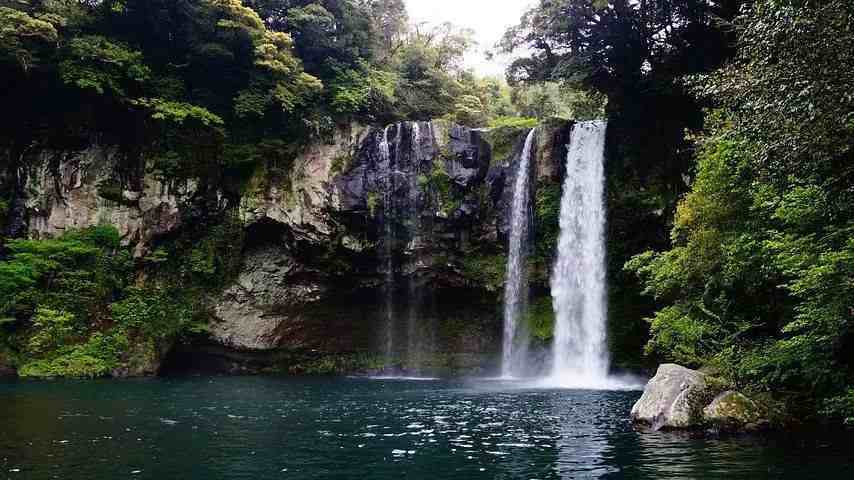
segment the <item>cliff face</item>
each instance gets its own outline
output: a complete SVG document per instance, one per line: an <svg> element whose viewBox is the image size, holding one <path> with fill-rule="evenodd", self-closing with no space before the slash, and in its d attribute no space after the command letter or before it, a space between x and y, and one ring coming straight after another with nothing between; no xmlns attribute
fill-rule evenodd
<svg viewBox="0 0 854 480"><path fill-rule="evenodd" d="M510 197L526 130L479 131L440 121L400 123L380 129L351 124L339 127L332 138L306 147L296 155L286 173L260 167L236 193L201 180L166 181L151 174L145 166L128 167L116 147L95 145L75 153L39 152L17 176L16 214L8 223L33 238L51 237L67 230L107 223L115 226L138 259L144 259L162 242L204 217L225 212L237 214L246 235L239 256L239 270L221 291L208 292L207 302L211 316L209 340L181 348L184 355L197 350L226 359L229 365L247 365L246 355L261 354L261 364L275 363L281 352L310 352L333 355L369 352L397 356L403 369L412 366L415 353L427 366L478 366L500 350L502 259L507 231ZM540 184L559 185L570 124L545 125L538 130L538 153L532 167Z"/></svg>
<svg viewBox="0 0 854 480"><path fill-rule="evenodd" d="M31 238L48 238L72 229L80 229L105 223L116 226L125 244L137 246L136 255L142 257L153 240L180 228L188 202L197 194L197 183L193 181L177 182L166 182L150 175L143 175L132 182L125 181L133 172L124 171L119 150L115 147L95 145L81 152L63 153L48 151L41 152L18 176L21 180L22 190L15 203L24 207L19 223Z"/></svg>

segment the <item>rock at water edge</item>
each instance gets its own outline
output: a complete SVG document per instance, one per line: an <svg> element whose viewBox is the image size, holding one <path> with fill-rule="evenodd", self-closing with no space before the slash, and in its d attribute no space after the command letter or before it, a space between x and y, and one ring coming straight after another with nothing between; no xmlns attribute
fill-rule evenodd
<svg viewBox="0 0 854 480"><path fill-rule="evenodd" d="M633 421L649 426L656 430L663 428L677 429L694 427L702 424L702 402L707 386L706 375L701 372L674 364L662 364L656 374L648 383L643 394L632 409L631 414Z"/></svg>

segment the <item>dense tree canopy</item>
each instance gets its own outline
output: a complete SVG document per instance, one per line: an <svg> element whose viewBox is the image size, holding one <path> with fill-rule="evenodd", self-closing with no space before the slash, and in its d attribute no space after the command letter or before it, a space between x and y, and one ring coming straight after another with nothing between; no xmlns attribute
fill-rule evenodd
<svg viewBox="0 0 854 480"><path fill-rule="evenodd" d="M716 110L709 114L710 127L701 141L697 178L689 195L680 203L672 233L673 247L662 253L645 253L627 264L645 279L647 290L666 305L653 316L650 352L694 365L715 364L737 382L775 392L793 392L804 401L794 404L851 420L854 415L854 363L851 354L854 314L852 283L854 275L852 152L854 141L852 88L854 8L848 1L819 2L757 2L737 20L740 50L732 63L710 75L685 80Z"/></svg>

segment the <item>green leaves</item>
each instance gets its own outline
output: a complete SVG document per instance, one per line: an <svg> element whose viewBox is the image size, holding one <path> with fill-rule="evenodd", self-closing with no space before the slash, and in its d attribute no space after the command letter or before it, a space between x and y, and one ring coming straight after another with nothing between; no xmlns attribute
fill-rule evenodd
<svg viewBox="0 0 854 480"><path fill-rule="evenodd" d="M793 5L761 0L739 20L741 41L737 61L713 75L691 79L688 83L702 95L719 102L723 108L706 115L712 130L702 145L692 190L679 205L671 236L673 247L662 253L647 252L626 264L643 279L647 292L658 297L665 305L651 318L652 336L647 351L675 360L720 366L735 382L770 391L792 391L807 399L814 412L823 404L823 414L851 421L850 386L854 381L854 366L847 351L854 331L854 198L851 194L850 147L854 136L845 121L852 107L849 91L854 79L851 75L854 8L849 2L829 1L820 10L808 4Z"/></svg>
<svg viewBox="0 0 854 480"><path fill-rule="evenodd" d="M36 18L24 12L6 7L0 7L0 60L14 61L25 71L33 67L39 59L39 55L43 52L48 52L56 46L59 36L55 25L62 20L58 17Z"/></svg>
<svg viewBox="0 0 854 480"><path fill-rule="evenodd" d="M189 303L182 301L182 294L162 288L130 288L128 297L110 306L113 319L121 328L141 334L144 338L152 338L157 340L175 337L183 333L192 320L194 311Z"/></svg>
<svg viewBox="0 0 854 480"><path fill-rule="evenodd" d="M719 71L703 82L698 90L712 101L725 106L734 113L734 126L744 137L754 139L758 153L754 161L767 167L776 178L785 183L787 176L794 175L803 180L812 180L832 167L831 159L850 154L854 131L847 120L854 109L854 98L850 93L854 80L854 53L850 47L854 39L854 19L851 2L844 0L833 0L816 4L784 4L767 0L758 2L738 20L741 47L735 63Z"/></svg>
<svg viewBox="0 0 854 480"><path fill-rule="evenodd" d="M182 126L188 123L193 122L199 125L212 128L223 127L225 124L224 120L219 116L202 107L182 102L170 101L158 98L144 98L132 101L132 103L149 111L152 119Z"/></svg>
<svg viewBox="0 0 854 480"><path fill-rule="evenodd" d="M123 99L130 95L130 89L137 87L151 77L151 69L144 64L143 54L119 43L98 35L90 35L74 38L70 41L64 59L60 64L60 75L64 82L84 90L91 90L101 95L109 93Z"/></svg>
<svg viewBox="0 0 854 480"><path fill-rule="evenodd" d="M376 69L365 63L360 63L357 69L335 68L335 76L329 87L329 93L331 97L331 107L337 113L341 114L358 113L370 115L375 114L382 114L392 110L395 99L395 90L397 83L397 78L394 73Z"/></svg>
<svg viewBox="0 0 854 480"><path fill-rule="evenodd" d="M70 340L74 335L79 334L78 327L79 327L73 314L63 311L51 309L39 306L32 320L32 327L35 333L27 340L27 349L30 354L39 355L55 349L63 345Z"/></svg>

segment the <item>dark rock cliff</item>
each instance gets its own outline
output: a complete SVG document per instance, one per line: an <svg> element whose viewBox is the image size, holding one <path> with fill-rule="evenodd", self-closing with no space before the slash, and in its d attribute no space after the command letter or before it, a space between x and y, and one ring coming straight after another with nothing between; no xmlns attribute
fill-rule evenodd
<svg viewBox="0 0 854 480"><path fill-rule="evenodd" d="M195 352L230 370L272 368L293 369L292 352L309 355L394 354L402 368L412 367L412 350L417 348L421 364L444 368L487 366L500 349L502 260L508 228L508 206L526 130L481 131L439 121L398 123L381 129L348 124L339 128L333 138L304 148L296 157L287 176L259 168L237 194L196 180L166 181L144 173L134 182L127 182L118 150L109 146L94 146L73 153L39 152L21 171L6 171L5 185L15 180L14 233L36 238L56 235L66 230L106 223L114 225L139 259L149 255L160 243L203 217L234 211L243 226L245 237L235 278L221 290L207 294L211 314L209 338L178 346L171 358L186 358ZM559 185L570 124L566 122L539 127L537 157L531 165L540 184Z"/></svg>

